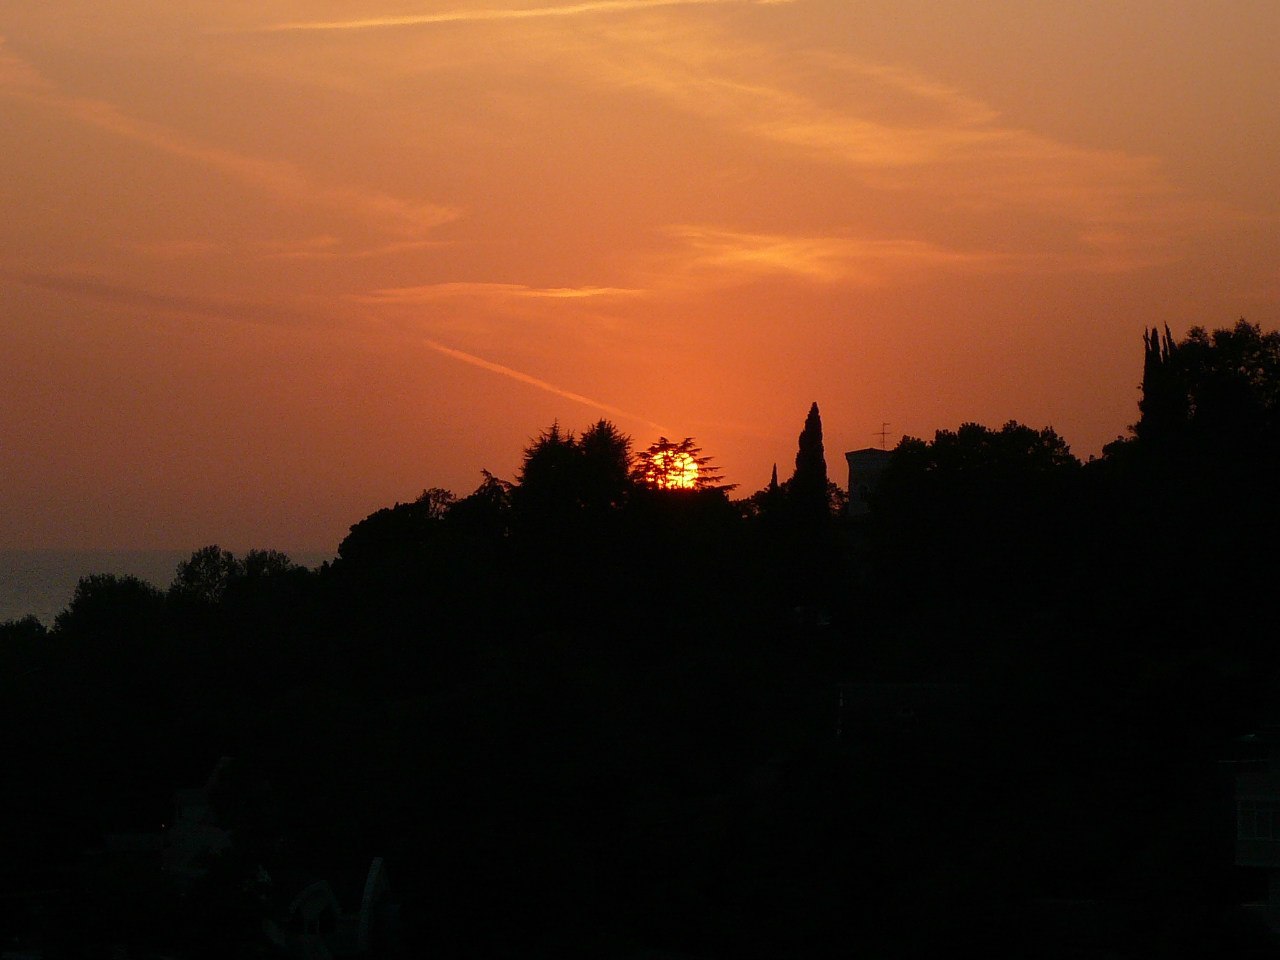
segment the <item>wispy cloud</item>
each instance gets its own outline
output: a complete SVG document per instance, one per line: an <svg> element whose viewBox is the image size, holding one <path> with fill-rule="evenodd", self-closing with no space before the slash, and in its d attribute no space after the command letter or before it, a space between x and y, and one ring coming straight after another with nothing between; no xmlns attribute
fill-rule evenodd
<svg viewBox="0 0 1280 960"><path fill-rule="evenodd" d="M1013 211L1075 227L1080 247L1089 248L1088 235L1121 233L1134 248L1150 243L1153 233L1166 237L1179 229L1236 216L1230 211L1191 201L1172 180L1160 158L1062 141L1003 120L997 108L915 71L827 53L787 55L763 45L735 40L706 26L685 24L654 25L643 33L604 25L596 31L598 42L576 46L576 62L601 82L648 94L739 136L791 149L796 158L846 169L859 184L967 215L1003 215ZM1132 259L1127 252L1110 266Z"/></svg>
<svg viewBox="0 0 1280 960"><path fill-rule="evenodd" d="M423 341L427 347L445 356L554 395L614 416L634 420L655 428L660 432L668 432L667 428L647 418L612 405L563 388L549 382L512 368L445 345L433 340L427 339Z"/></svg>
<svg viewBox="0 0 1280 960"><path fill-rule="evenodd" d="M72 273L11 272L5 269L0 275L25 285L78 298L109 302L145 310L184 315L210 312L210 305L200 298L160 293L109 281L98 276Z"/></svg>
<svg viewBox="0 0 1280 960"><path fill-rule="evenodd" d="M668 230L681 244L672 256L676 264L693 274L718 273L737 279L769 274L783 274L818 282L851 282L871 285L879 283L904 270L951 267L996 269L1010 260L1006 255L992 252L967 252L950 250L931 243L907 239L876 239L836 236L753 233L695 225L681 225Z"/></svg>
<svg viewBox="0 0 1280 960"><path fill-rule="evenodd" d="M297 303L282 303L259 299L196 296L158 291L141 286L116 281L91 272L25 270L18 267L0 265L0 280L20 284L83 301L90 301L124 308L137 315L172 320L205 320L228 321L273 326L316 325L316 314Z"/></svg>
<svg viewBox="0 0 1280 960"><path fill-rule="evenodd" d="M337 261L368 260L407 254L426 249L450 246L452 242L441 240L407 240L354 248L347 246L341 238L329 235L308 238L298 243L272 242L265 245L266 251L263 255L265 259L304 261Z"/></svg>
<svg viewBox="0 0 1280 960"><path fill-rule="evenodd" d="M599 298L634 297L645 292L637 289L610 287L533 287L519 284L484 282L448 282L417 286L379 289L366 294L353 295L353 299L366 303L385 304L408 304L431 303L461 298L480 298L494 300L580 300Z"/></svg>
<svg viewBox="0 0 1280 960"><path fill-rule="evenodd" d="M42 94L49 90L50 86L43 76L31 65L11 51L4 36L0 34L0 88L19 93L24 92L32 96Z"/></svg>
<svg viewBox="0 0 1280 960"><path fill-rule="evenodd" d="M453 207L410 200L377 191L320 182L292 163L257 157L196 140L166 126L130 115L109 101L65 94L30 64L12 52L0 36L0 96L37 104L65 117L178 158L198 163L284 201L331 208L369 220L381 228L406 237L414 237L459 217L460 211Z"/></svg>
<svg viewBox="0 0 1280 960"><path fill-rule="evenodd" d="M396 27L574 17L584 15L644 10L668 7L734 5L772 5L790 3L796 0L589 0L581 3L529 8L474 9L412 15L401 15L334 21L286 22L259 28L261 32L361 30Z"/></svg>
<svg viewBox="0 0 1280 960"><path fill-rule="evenodd" d="M218 252L219 246L210 240L196 239L168 239L149 242L139 242L130 244L129 249L144 256L162 260L180 260L201 257Z"/></svg>
<svg viewBox="0 0 1280 960"><path fill-rule="evenodd" d="M711 282L730 286L766 276L785 276L806 282L874 287L916 279L934 278L942 271L971 274L1085 272L1118 274L1167 265L1177 258L1154 243L1140 244L1132 233L1120 229L1087 231L1078 237L1078 244L1070 249L984 250L954 249L924 240L874 238L834 235L755 233L701 225L680 225L666 231L678 244L663 257L663 275L669 283L702 285Z"/></svg>

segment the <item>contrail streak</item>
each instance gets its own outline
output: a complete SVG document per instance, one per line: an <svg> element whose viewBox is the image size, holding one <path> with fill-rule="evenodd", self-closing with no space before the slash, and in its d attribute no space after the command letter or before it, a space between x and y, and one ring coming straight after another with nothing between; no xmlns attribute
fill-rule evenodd
<svg viewBox="0 0 1280 960"><path fill-rule="evenodd" d="M649 419L611 405L562 388L548 382L508 367L444 345L426 338L424 343L431 349L445 356L533 387L574 402L602 411L611 415L641 422L664 434L669 432L665 427Z"/></svg>
<svg viewBox="0 0 1280 960"><path fill-rule="evenodd" d="M584 14L626 11L675 6L739 4L767 5L790 2L792 0L588 0L582 3L527 9L496 9L462 10L430 14L391 16L342 21L294 22L282 23L261 28L261 32L354 30L401 26L568 17Z"/></svg>

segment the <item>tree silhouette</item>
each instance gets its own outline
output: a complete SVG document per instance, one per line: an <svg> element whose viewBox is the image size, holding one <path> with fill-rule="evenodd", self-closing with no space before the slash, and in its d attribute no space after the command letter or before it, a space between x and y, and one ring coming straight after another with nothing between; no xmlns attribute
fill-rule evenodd
<svg viewBox="0 0 1280 960"><path fill-rule="evenodd" d="M1103 448L1107 468L1161 500L1178 499L1188 516L1207 522L1211 515L1231 527L1251 511L1238 509L1247 500L1266 515L1280 471L1280 332L1263 332L1258 326L1241 319L1233 327L1212 330L1194 326L1181 341L1175 341L1166 327L1162 337L1154 329L1144 332L1144 359L1139 421L1130 427L1131 439L1119 439Z"/></svg>
<svg viewBox="0 0 1280 960"><path fill-rule="evenodd" d="M720 468L711 464L712 459L689 437L674 442L664 436L636 455L632 476L635 481L650 489L662 491L695 490L713 490L728 491L737 486L723 483L718 475Z"/></svg>
<svg viewBox="0 0 1280 960"><path fill-rule="evenodd" d="M503 539L509 533L511 518L513 484L497 477L487 470L482 470L482 482L471 494L452 504L445 517L448 526L457 530L464 536L476 541L490 541Z"/></svg>
<svg viewBox="0 0 1280 960"><path fill-rule="evenodd" d="M1072 480L1079 475L1081 464L1071 454L1068 445L1050 427L1039 430L1011 421L996 431L978 423L963 423L956 431L938 430L932 442L905 436L894 450L879 483L872 505L880 548L906 578L942 577L958 588L992 564L998 564L1006 577L1012 567L1045 560L1039 553L1051 539L1048 534L1064 517Z"/></svg>
<svg viewBox="0 0 1280 960"><path fill-rule="evenodd" d="M252 549L245 555L242 565L244 575L249 581L289 575L303 569L293 562L287 554L273 549Z"/></svg>
<svg viewBox="0 0 1280 960"><path fill-rule="evenodd" d="M222 752L242 759L242 783L220 777L211 803L232 833L233 854L185 896L173 930L224 930L220 953L261 953L261 920L238 896L255 871L275 883L262 909L292 895L290 875L340 875L343 862L396 850L408 905L436 902L439 874L451 877L441 911L404 910L405 940L447 953L603 955L625 941L695 956L833 954L852 941L882 954L924 952L969 936L1002 954L1035 953L1032 897L1109 898L1107 928L1141 933L1131 902L1153 903L1150 926L1186 942L1231 945L1197 917L1235 882L1217 844L1220 798L1214 760L1262 710L1273 709L1275 541L1279 526L1272 475L1253 467L1276 410L1280 365L1272 336L1241 327L1182 340L1147 332L1142 417L1174 436L1211 438L1163 473L1080 466L1054 430L970 424L898 445L866 524L798 524L790 494L831 499L816 403L799 437L795 475L735 507L697 444L664 437L634 457L628 438L603 419L575 436L554 424L526 448L519 487L484 472L479 488L461 500L436 487L354 524L336 563L313 575L270 549L236 556L210 545L183 562L169 597L132 577L86 577L51 632L32 619L0 623L0 703L8 776L0 780L0 894L20 915L34 876L84 877L41 932L109 914L92 890L129 890L110 857L82 854L104 834L160 822L174 787L201 780ZM1153 810L1139 857L1115 866L1137 808ZM830 694L837 682L866 710L841 709L841 749L833 749ZM932 688L963 688L963 716L931 711ZM134 952L192 953L156 928ZM173 913L171 898L145 902L138 930ZM686 489L672 479L684 456L699 472ZM59 952L105 954L118 937ZM915 786L924 780L952 785L944 800ZM1249 469L1219 478L1229 450ZM1025 765L1034 750L1055 762Z"/></svg>
<svg viewBox="0 0 1280 960"><path fill-rule="evenodd" d="M827 469L824 452L821 420L818 406L815 401L811 406L798 439L795 472L790 482L788 493L792 509L797 519L803 522L820 522L830 516Z"/></svg>
<svg viewBox="0 0 1280 960"><path fill-rule="evenodd" d="M745 499L735 502L744 518L751 519L761 519L767 522L775 523L779 521L785 509L786 486L779 484L776 464L774 464L768 484Z"/></svg>
<svg viewBox="0 0 1280 960"><path fill-rule="evenodd" d="M132 640L141 635L155 633L163 616L164 596L156 587L132 575L94 574L79 579L68 606L55 617L54 631L61 636L87 636L98 642Z"/></svg>
<svg viewBox="0 0 1280 960"><path fill-rule="evenodd" d="M894 497L902 486L926 481L936 489L965 490L971 495L1027 485L1031 479L1080 466L1068 445L1052 428L1035 429L1010 420L997 431L976 423L964 423L956 431L938 430L932 443L906 436L894 451L882 482L882 488Z"/></svg>
<svg viewBox="0 0 1280 960"><path fill-rule="evenodd" d="M393 506L381 508L350 527L349 534L339 543L338 554L342 560L381 562L395 560L405 562L421 555L436 538L444 525L444 519L434 505L420 499L411 503L397 503Z"/></svg>
<svg viewBox="0 0 1280 960"><path fill-rule="evenodd" d="M631 484L631 439L608 420L601 419L583 432L578 442L578 451L581 459L579 484L582 503L590 513L597 514L618 508L624 503Z"/></svg>
<svg viewBox="0 0 1280 960"><path fill-rule="evenodd" d="M626 502L631 486L631 439L609 421L602 418L577 437L570 431L563 431L557 421L532 441L525 451L517 485L512 490L512 504L517 518L526 531L561 536L596 525Z"/></svg>
<svg viewBox="0 0 1280 960"><path fill-rule="evenodd" d="M522 521L536 528L564 526L573 522L578 507L581 471L578 444L573 432L563 431L556 420L549 428L538 435L525 450L517 484L513 492L513 508Z"/></svg>
<svg viewBox="0 0 1280 960"><path fill-rule="evenodd" d="M1280 429L1280 332L1263 333L1259 326L1240 319L1234 327L1210 331L1198 326L1191 329L1183 340L1175 342L1166 327L1162 338L1155 329L1144 333L1144 365L1139 422L1131 429L1139 440L1148 444L1191 443L1213 447L1245 446L1263 440L1275 440Z"/></svg>
<svg viewBox="0 0 1280 960"><path fill-rule="evenodd" d="M1144 332L1144 362L1139 407L1141 415L1139 421L1132 429L1139 438L1149 442L1166 442L1185 424L1188 414L1188 400L1183 379L1177 367L1177 347L1166 325L1162 338L1157 328Z"/></svg>
<svg viewBox="0 0 1280 960"><path fill-rule="evenodd" d="M223 550L215 544L198 549L186 560L181 562L169 590L170 597L183 601L212 605L219 601L232 581L243 576L245 572L244 565L229 551Z"/></svg>
<svg viewBox="0 0 1280 960"><path fill-rule="evenodd" d="M15 647L45 640L48 632L43 623L33 614L29 614L21 618L11 619L0 622L0 651L9 652Z"/></svg>
<svg viewBox="0 0 1280 960"><path fill-rule="evenodd" d="M457 498L452 492L446 489L437 487L425 488L415 502L425 508L424 512L428 519L442 519L456 502Z"/></svg>

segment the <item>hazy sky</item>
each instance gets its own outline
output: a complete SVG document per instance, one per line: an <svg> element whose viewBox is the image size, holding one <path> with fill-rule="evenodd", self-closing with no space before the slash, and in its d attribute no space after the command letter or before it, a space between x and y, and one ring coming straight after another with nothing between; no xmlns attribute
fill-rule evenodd
<svg viewBox="0 0 1280 960"><path fill-rule="evenodd" d="M745 494L765 484L774 461L788 477L808 403L820 402L832 477L844 480L843 451L878 444L878 430L923 436L968 420L1052 425L1085 457L1135 420L1143 325L1280 324L1280 57L1280 4L1272 0L971 0L543 0L14 0L0 7L0 546L333 548L353 521L432 485L469 493L485 468L512 479L524 444L554 419L574 429L607 415L645 446L659 435L694 436Z"/></svg>

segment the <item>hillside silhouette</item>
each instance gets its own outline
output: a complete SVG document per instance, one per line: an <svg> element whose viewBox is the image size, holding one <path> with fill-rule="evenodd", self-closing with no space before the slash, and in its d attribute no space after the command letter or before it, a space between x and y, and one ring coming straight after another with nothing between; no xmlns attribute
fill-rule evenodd
<svg viewBox="0 0 1280 960"><path fill-rule="evenodd" d="M1280 507L1280 335L1241 321L1229 330L1144 333L1138 421L1100 457L1081 463L1052 428L968 423L896 446L864 517L850 517L830 476L817 403L798 423L794 476L739 497L692 438L637 446L606 419L577 432L554 423L532 437L513 481L488 474L465 496L433 487L353 523L333 562L310 571L276 551L195 550L164 590L131 577L86 576L50 630L32 618L0 624L0 683L7 761L1 795L0 934L43 955L285 956L322 945L332 955L676 957L912 957L971 948L1002 956L1280 956L1270 928L1240 905L1266 896L1266 872L1234 865L1233 745L1277 720L1275 594ZM654 479L677 452L693 459L700 479L683 488Z"/></svg>

